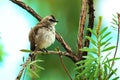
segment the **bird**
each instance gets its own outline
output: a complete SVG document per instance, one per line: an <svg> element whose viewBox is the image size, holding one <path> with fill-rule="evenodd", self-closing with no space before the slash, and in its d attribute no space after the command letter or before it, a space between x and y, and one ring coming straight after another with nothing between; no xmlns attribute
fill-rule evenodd
<svg viewBox="0 0 120 80"><path fill-rule="evenodd" d="M45 49L52 45L55 41L55 25L56 25L58 21L56 19L53 15L49 15L45 17L36 25L36 26L31 29L29 33L29 37L30 47L31 51L40 51L38 50L44 51L48 51ZM31 60L35 60L35 56L34 54L31 56Z"/></svg>

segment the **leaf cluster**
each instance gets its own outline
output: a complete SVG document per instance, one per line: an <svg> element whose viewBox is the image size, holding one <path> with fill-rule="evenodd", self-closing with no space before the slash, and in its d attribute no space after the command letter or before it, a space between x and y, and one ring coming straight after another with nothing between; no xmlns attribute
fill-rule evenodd
<svg viewBox="0 0 120 80"><path fill-rule="evenodd" d="M108 79L117 80L119 78L116 74L117 68L113 69L111 66L112 64L110 63L114 60L116 60L120 59L120 58L108 58L108 57L111 53L110 51L116 47L117 46L111 46L110 44L110 40L113 38L110 36L111 32L107 30L109 29L107 27L101 28L101 25L102 17L99 17L98 26L93 29L93 30L89 28L87 29L92 33L92 37L86 36L86 38L90 41L91 45L89 47L85 47L79 50L88 52L88 55L83 57L86 59L84 60L82 60L76 63L76 67L75 69L77 72L75 79L76 80L98 80L96 79L101 80L110 80ZM103 54L107 56L104 57L102 56ZM115 75L114 77L112 76ZM95 38L92 38L93 37Z"/></svg>

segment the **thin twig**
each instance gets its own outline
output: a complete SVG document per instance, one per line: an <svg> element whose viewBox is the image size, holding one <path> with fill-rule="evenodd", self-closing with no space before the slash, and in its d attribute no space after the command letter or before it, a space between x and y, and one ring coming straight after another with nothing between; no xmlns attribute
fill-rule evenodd
<svg viewBox="0 0 120 80"><path fill-rule="evenodd" d="M120 14L118 12L118 30L117 37L117 41L115 51L113 59L114 58L115 58L117 53L119 41L120 28ZM110 67L113 67L114 63L114 59L112 62L112 66Z"/></svg>
<svg viewBox="0 0 120 80"><path fill-rule="evenodd" d="M30 59L30 55L27 60L26 60L24 64L22 64L22 68L19 73L17 77L16 76L16 80L20 80L21 77L24 70L27 66L30 61L31 57Z"/></svg>
<svg viewBox="0 0 120 80"><path fill-rule="evenodd" d="M82 48L83 48L83 38L84 30L84 26L86 18L87 10L87 0L82 0L82 7L80 15L79 25L78 34L78 55L81 60L82 58L83 52L79 50Z"/></svg>
<svg viewBox="0 0 120 80"><path fill-rule="evenodd" d="M59 54L60 61L65 70L66 73L70 79L71 80L72 80L72 78L70 74L63 61L62 58L61 54Z"/></svg>

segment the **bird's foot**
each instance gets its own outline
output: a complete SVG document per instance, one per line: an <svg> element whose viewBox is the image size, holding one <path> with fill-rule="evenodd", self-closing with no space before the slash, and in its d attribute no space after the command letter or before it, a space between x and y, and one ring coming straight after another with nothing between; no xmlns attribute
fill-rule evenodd
<svg viewBox="0 0 120 80"><path fill-rule="evenodd" d="M47 49L45 48L39 50L42 51L44 53L48 53Z"/></svg>

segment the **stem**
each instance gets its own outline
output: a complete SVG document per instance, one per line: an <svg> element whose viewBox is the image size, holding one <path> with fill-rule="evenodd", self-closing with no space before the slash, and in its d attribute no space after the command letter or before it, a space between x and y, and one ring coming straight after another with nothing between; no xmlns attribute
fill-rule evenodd
<svg viewBox="0 0 120 80"><path fill-rule="evenodd" d="M99 71L98 71L98 80L101 80L101 71L100 72L101 64L100 64L100 56L102 56L100 55L100 41L98 40L98 69L99 69ZM99 38L98 38L99 39Z"/></svg>
<svg viewBox="0 0 120 80"><path fill-rule="evenodd" d="M114 57L112 58L115 58L117 53L119 41L120 28L120 14L118 12L118 30L117 37L117 41L115 50ZM112 63L111 69L114 64L114 61L113 59Z"/></svg>
<svg viewBox="0 0 120 80"><path fill-rule="evenodd" d="M98 75L98 80L101 80L101 70L100 72L101 67L100 60L101 54L100 50L101 52L100 45L100 29L102 21L102 17L100 16L99 18L98 25L96 29L97 37L97 42L98 54L98 70L99 68Z"/></svg>
<svg viewBox="0 0 120 80"><path fill-rule="evenodd" d="M70 74L63 61L62 58L61 54L59 54L60 61L66 73L70 79L71 80L72 80L72 78Z"/></svg>

